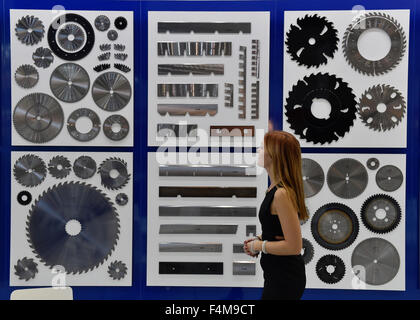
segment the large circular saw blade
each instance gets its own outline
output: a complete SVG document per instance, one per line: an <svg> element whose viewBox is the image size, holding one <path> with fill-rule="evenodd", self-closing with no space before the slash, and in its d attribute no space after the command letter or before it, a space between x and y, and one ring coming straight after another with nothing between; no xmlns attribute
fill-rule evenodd
<svg viewBox="0 0 420 320"><path fill-rule="evenodd" d="M349 158L345 158L337 161L329 168L327 175L327 183L331 191L336 195L341 198L348 199L354 198L360 195L365 189L368 183L368 174L366 169L363 164L358 161L354 159Z"/></svg>
<svg viewBox="0 0 420 320"><path fill-rule="evenodd" d="M324 173L321 166L315 161L311 159L307 158L302 158L302 173L304 189L305 197L309 198L317 194L323 187L325 178Z"/></svg>
<svg viewBox="0 0 420 320"><path fill-rule="evenodd" d="M398 203L395 199L388 195L384 194L377 194L368 198L364 203L361 210L361 215L362 221L366 227L370 230L374 232L383 234L391 231L395 229L399 223L401 218L401 209Z"/></svg>
<svg viewBox="0 0 420 320"><path fill-rule="evenodd" d="M42 262L51 268L57 265L63 266L66 272L75 274L89 271L99 266L110 256L118 241L120 228L118 214L109 199L100 191L92 186L76 182L67 183L55 185L43 193L35 203L30 211L27 221L27 237L33 251ZM79 223L78 233L68 225Z"/></svg>
<svg viewBox="0 0 420 320"><path fill-rule="evenodd" d="M352 254L351 263L353 269L357 269L356 276L362 281L368 284L377 286L385 284L391 281L398 273L400 266L400 258L397 250L391 242L381 238L370 238L363 241L357 245Z"/></svg>
<svg viewBox="0 0 420 320"><path fill-rule="evenodd" d="M396 191L402 184L404 179L403 174L399 168L393 165L385 165L378 170L376 176L376 182L379 187L380 188L385 191L389 192Z"/></svg>
<svg viewBox="0 0 420 320"><path fill-rule="evenodd" d="M88 74L84 68L77 64L73 63L64 63L56 68L52 73L50 79L50 86L51 90L56 97L60 100L65 102L72 103L79 101L89 92L90 82Z"/></svg>
<svg viewBox="0 0 420 320"><path fill-rule="evenodd" d="M34 143L44 143L52 140L59 134L63 126L64 120L64 116L63 111L59 103L52 97L43 93L33 93L26 96L19 101L14 109L13 118L14 127L19 134L25 139Z"/></svg>
<svg viewBox="0 0 420 320"><path fill-rule="evenodd" d="M106 72L98 77L93 84L92 89L92 95L93 99L98 106L102 109L108 111L116 111L120 110L126 106L130 100L131 96L131 86L129 82L126 77L121 74L114 72Z"/></svg>
<svg viewBox="0 0 420 320"><path fill-rule="evenodd" d="M28 154L21 157L15 162L14 169L14 175L16 180L22 185L28 187L33 187L38 185L43 182L46 176L46 166L43 160L39 157L32 154Z"/></svg>

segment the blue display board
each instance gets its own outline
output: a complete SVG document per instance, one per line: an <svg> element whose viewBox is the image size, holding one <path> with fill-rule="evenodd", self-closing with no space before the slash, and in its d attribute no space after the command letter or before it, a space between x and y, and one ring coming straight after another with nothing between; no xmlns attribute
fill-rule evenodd
<svg viewBox="0 0 420 320"><path fill-rule="evenodd" d="M285 10L351 10L356 5L362 5L366 10L393 9L410 9L409 77L408 98L408 147L404 149L337 149L305 148L302 152L365 153L407 153L406 238L406 291L400 292L382 291L320 290L308 289L302 298L306 299L420 299L419 280L419 222L418 217L419 207L419 151L420 65L417 61L420 57L420 34L416 29L416 23L420 22L420 14L416 9L416 0L385 1L373 0L363 2L326 0L322 1L298 1L292 0L270 1L103 1L62 0L59 4L55 1L4 0L1 9L1 108L1 143L0 202L1 206L0 233L0 299L8 299L15 288L9 287L10 217L10 152L14 150L21 151L107 151L107 148L60 147L11 147L10 80L10 33L9 9L53 9L55 5L60 5L69 10L129 10L134 12L135 52L135 119L134 148L111 148L115 152L130 151L134 152L134 185L133 287L74 287L74 299L260 299L262 289L240 288L163 287L146 287L147 194L147 153L157 149L147 147L147 11L271 11L270 84L270 117L275 129L281 129L282 119L283 83L283 16Z"/></svg>

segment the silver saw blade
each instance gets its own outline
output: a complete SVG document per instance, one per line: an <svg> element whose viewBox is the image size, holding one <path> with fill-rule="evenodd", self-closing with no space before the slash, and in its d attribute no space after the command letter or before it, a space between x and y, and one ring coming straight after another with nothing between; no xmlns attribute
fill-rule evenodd
<svg viewBox="0 0 420 320"><path fill-rule="evenodd" d="M55 156L49 161L48 166L48 170L50 174L54 177L58 179L60 179L64 178L70 174L71 168L71 164L69 160L66 157L62 156Z"/></svg>
<svg viewBox="0 0 420 320"><path fill-rule="evenodd" d="M15 73L15 79L17 84L21 87L26 89L34 87L38 82L39 78L39 76L38 72L35 67L31 66L33 65L24 64L19 67L18 68Z"/></svg>
<svg viewBox="0 0 420 320"><path fill-rule="evenodd" d="M33 93L26 96L19 101L14 109L13 118L14 126L16 130L24 139L34 143L44 143L52 140L59 134L63 126L64 118L63 110L58 102L52 97L43 93Z"/></svg>
<svg viewBox="0 0 420 320"><path fill-rule="evenodd" d="M334 194L341 198L348 199L354 198L361 194L365 189L367 185L368 181L368 174L366 168L358 161L354 159L349 158L345 158L337 161L329 168L327 175L327 182L330 189Z"/></svg>
<svg viewBox="0 0 420 320"><path fill-rule="evenodd" d="M103 263L112 254L118 241L120 228L118 215L110 200L99 190L92 186L77 182L67 182L62 184L55 185L42 193L31 209L26 222L27 239L34 253L45 265L51 268L57 265L64 267L66 273L73 274L91 271Z"/></svg>
<svg viewBox="0 0 420 320"><path fill-rule="evenodd" d="M68 52L74 52L80 50L86 42L86 36L83 27L82 27L75 23L68 23L61 26L56 35L58 44L61 49Z"/></svg>
<svg viewBox="0 0 420 320"><path fill-rule="evenodd" d="M96 162L91 157L87 156L81 156L75 160L73 166L73 170L76 176L82 179L87 179L92 177L96 172Z"/></svg>
<svg viewBox="0 0 420 320"><path fill-rule="evenodd" d="M129 180L131 175L128 173L127 166L126 162L120 159L116 158L109 158L103 161L98 170L101 177L101 184L106 188L113 190L121 189L126 185ZM118 175L114 176L113 175L112 171L116 171Z"/></svg>
<svg viewBox="0 0 420 320"><path fill-rule="evenodd" d="M315 161L311 159L307 158L302 158L302 176L303 180L305 197L308 198L313 196L317 194L323 187L325 178L324 173L321 166Z"/></svg>
<svg viewBox="0 0 420 320"><path fill-rule="evenodd" d="M33 45L41 41L45 33L43 23L39 18L32 16L27 15L18 20L15 30L17 38L23 43L27 45Z"/></svg>
<svg viewBox="0 0 420 320"><path fill-rule="evenodd" d="M90 84L89 76L85 69L79 65L74 63L64 63L57 67L52 73L50 79L50 86L51 90L56 97L60 100L65 102L72 103L79 101L86 96L89 90Z"/></svg>
<svg viewBox="0 0 420 320"><path fill-rule="evenodd" d="M102 74L97 78L93 84L92 89L92 95L93 99L98 106L102 109L106 111L117 111L122 109L127 105L131 98L131 86L129 82L126 77L119 73L113 72L107 72Z"/></svg>
<svg viewBox="0 0 420 320"><path fill-rule="evenodd" d="M381 238L369 238L358 244L352 253L351 262L353 270L357 270L355 274L364 282L371 285L382 285L391 281L398 273L400 266L400 258L397 250L391 242Z"/></svg>
<svg viewBox="0 0 420 320"><path fill-rule="evenodd" d="M36 49L32 56L32 60L33 59L36 66L42 68L48 68L54 60L54 56L52 54L50 49L41 47Z"/></svg>
<svg viewBox="0 0 420 320"><path fill-rule="evenodd" d="M404 178L403 174L399 168L393 165L385 165L378 170L376 176L376 182L379 187L380 188L385 191L390 192L397 190L402 185Z"/></svg>
<svg viewBox="0 0 420 320"><path fill-rule="evenodd" d="M27 187L33 187L38 185L42 183L46 176L46 166L43 160L39 157L30 153L19 158L15 163L13 172L16 180L20 184Z"/></svg>

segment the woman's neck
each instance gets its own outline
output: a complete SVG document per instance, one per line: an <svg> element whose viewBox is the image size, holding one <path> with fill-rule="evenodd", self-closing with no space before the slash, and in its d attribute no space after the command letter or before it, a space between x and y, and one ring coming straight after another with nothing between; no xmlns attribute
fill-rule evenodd
<svg viewBox="0 0 420 320"><path fill-rule="evenodd" d="M268 174L270 181L270 185L268 189L269 190L271 190L276 184L276 182L274 180L274 176L272 172L271 168L267 168L266 170Z"/></svg>

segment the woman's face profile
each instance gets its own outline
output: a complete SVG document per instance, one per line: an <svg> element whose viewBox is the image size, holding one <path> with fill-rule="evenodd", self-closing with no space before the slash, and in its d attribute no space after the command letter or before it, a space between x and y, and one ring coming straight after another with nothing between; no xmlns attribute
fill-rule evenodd
<svg viewBox="0 0 420 320"><path fill-rule="evenodd" d="M267 169L271 164L271 158L267 152L266 152L264 147L264 143L262 142L260 146L257 151L258 151L258 158L257 165L260 167L266 168Z"/></svg>

